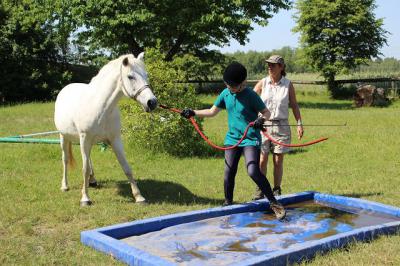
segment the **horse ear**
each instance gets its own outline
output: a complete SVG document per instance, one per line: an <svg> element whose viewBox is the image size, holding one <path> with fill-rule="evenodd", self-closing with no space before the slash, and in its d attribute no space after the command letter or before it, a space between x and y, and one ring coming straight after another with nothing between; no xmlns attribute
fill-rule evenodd
<svg viewBox="0 0 400 266"><path fill-rule="evenodd" d="M129 63L128 57L125 57L122 62L124 66L127 66Z"/></svg>
<svg viewBox="0 0 400 266"><path fill-rule="evenodd" d="M144 52L141 52L138 56L137 58L142 61L144 61Z"/></svg>

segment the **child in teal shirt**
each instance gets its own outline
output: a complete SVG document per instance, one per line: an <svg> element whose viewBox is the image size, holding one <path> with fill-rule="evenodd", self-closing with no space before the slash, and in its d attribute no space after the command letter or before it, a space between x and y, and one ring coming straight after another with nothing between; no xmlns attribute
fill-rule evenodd
<svg viewBox="0 0 400 266"><path fill-rule="evenodd" d="M224 192L225 196L224 206L233 204L233 194L235 182L235 178L241 154L245 157L248 174L267 197L270 202L270 206L278 219L283 219L286 214L282 205L278 203L273 194L269 183L266 177L260 171L259 165L261 138L260 134L264 121L269 118L270 114L262 100L253 90L246 87L247 70L244 66L237 62L233 62L225 69L223 77L227 87L220 94L211 108L199 110L185 109L180 114L187 119L193 116L206 117L212 117L218 114L222 109L226 109L228 116L228 131L225 138L224 145L229 146L235 145L242 137L246 128L249 123L255 121L254 126L249 129L246 137L240 145L233 149L225 150ZM262 117L257 117L260 112Z"/></svg>

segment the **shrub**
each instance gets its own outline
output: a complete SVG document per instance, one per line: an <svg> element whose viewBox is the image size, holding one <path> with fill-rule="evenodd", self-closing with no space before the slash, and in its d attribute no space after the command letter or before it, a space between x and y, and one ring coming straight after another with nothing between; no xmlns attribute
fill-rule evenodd
<svg viewBox="0 0 400 266"><path fill-rule="evenodd" d="M340 86L338 85L332 90L330 91L332 99L352 99L356 92L357 88L358 87L352 84L345 84Z"/></svg>
<svg viewBox="0 0 400 266"><path fill-rule="evenodd" d="M130 102L124 102L121 106L123 123L123 132L136 142L133 144L148 149L154 152L164 152L178 156L183 156L202 155L210 150L204 143L194 129L190 122L183 118L178 114L159 108L151 113L145 113L137 103ZM202 103L197 99L193 86L189 86L177 81L183 81L188 74L183 66L185 62L180 59L167 62L163 60L164 55L159 52L155 49L147 49L145 57L147 70L149 74L150 83L157 98L160 103L170 107L181 109L188 107L195 109L200 107ZM198 120L200 127L202 120ZM192 65L196 60L191 60Z"/></svg>

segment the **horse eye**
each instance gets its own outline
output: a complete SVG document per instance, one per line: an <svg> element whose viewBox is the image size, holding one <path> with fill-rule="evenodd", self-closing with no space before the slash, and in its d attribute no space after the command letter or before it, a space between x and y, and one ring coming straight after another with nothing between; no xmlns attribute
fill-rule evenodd
<svg viewBox="0 0 400 266"><path fill-rule="evenodd" d="M133 80L134 78L134 76L132 75L128 75L128 79Z"/></svg>

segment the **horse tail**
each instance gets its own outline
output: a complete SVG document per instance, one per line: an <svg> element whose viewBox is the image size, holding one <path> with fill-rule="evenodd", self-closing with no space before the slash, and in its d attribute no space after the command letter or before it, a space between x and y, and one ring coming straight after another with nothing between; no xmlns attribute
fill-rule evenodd
<svg viewBox="0 0 400 266"><path fill-rule="evenodd" d="M67 150L68 148L68 160L67 164L71 167L69 168L75 168L76 164L76 162L73 155L72 150L72 142L69 142L68 146Z"/></svg>

